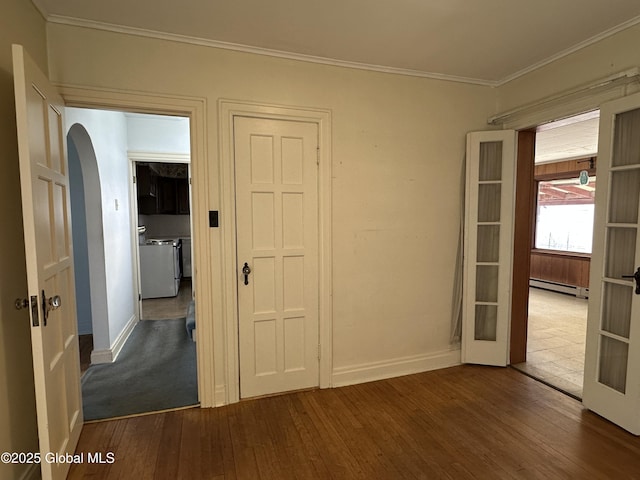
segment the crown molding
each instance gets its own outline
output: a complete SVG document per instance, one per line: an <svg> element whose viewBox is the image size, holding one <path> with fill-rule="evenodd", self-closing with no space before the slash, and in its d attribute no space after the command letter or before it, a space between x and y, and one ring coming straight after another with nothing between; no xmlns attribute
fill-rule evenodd
<svg viewBox="0 0 640 480"><path fill-rule="evenodd" d="M45 21L49 21L49 19L51 16L46 6L45 0L32 0L32 3L36 8Z"/></svg>
<svg viewBox="0 0 640 480"><path fill-rule="evenodd" d="M534 71L554 62L570 55L589 46L601 41L633 26L640 24L640 15L631 19L579 43L541 61L533 64L525 68L496 82L496 86L501 86Z"/></svg>
<svg viewBox="0 0 640 480"><path fill-rule="evenodd" d="M58 15L48 13L44 0L31 0L43 16L49 23L87 28L124 34L228 50L325 65L399 75L415 77L492 87L499 87L525 75L636 25L640 24L640 16L635 17L549 57L503 78L498 80L491 80L458 76L408 69L349 61L290 52L253 46L170 33Z"/></svg>
<svg viewBox="0 0 640 480"><path fill-rule="evenodd" d="M49 23L80 27L163 40L254 54L318 64L407 76L493 87L498 84L494 81L449 75L409 69L362 63L283 51L227 42L207 39L138 28L57 15L50 15L46 18Z"/></svg>

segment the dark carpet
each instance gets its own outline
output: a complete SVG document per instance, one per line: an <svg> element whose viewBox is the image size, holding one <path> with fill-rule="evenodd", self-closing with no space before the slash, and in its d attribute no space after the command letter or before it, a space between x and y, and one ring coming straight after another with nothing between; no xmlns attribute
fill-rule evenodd
<svg viewBox="0 0 640 480"><path fill-rule="evenodd" d="M184 318L171 320L145 320L138 322L115 362L90 366L82 380L82 391L84 415L85 420L95 420L194 405L198 403L197 394L196 353L195 344L187 337Z"/></svg>

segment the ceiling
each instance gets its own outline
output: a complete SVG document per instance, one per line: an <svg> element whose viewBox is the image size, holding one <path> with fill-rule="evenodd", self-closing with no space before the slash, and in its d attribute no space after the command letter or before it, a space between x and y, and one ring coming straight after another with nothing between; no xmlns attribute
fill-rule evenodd
<svg viewBox="0 0 640 480"><path fill-rule="evenodd" d="M599 116L599 111L594 111L572 117L545 124L537 128L535 151L535 163L549 163L566 160L597 156L598 146Z"/></svg>
<svg viewBox="0 0 640 480"><path fill-rule="evenodd" d="M32 0L48 21L107 29L142 35L168 36L184 41L283 57L405 74L491 85L499 85L611 34L640 22L640 2L636 0L474 0L179 0L102 0Z"/></svg>

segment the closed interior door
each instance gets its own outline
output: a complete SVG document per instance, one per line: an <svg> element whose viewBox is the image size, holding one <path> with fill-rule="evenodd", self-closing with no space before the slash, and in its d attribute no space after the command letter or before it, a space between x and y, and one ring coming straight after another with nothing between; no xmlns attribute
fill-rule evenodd
<svg viewBox="0 0 640 480"><path fill-rule="evenodd" d="M318 277L318 126L314 123L243 117L234 117L234 144L236 188L237 258L240 372L240 396L244 398L319 386Z"/></svg>

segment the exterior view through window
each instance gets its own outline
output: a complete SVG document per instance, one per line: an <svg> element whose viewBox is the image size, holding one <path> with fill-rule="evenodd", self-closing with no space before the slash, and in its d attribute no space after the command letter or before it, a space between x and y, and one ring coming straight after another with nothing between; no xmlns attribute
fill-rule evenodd
<svg viewBox="0 0 640 480"><path fill-rule="evenodd" d="M586 185L581 185L577 178L538 182L535 248L562 251L591 254L592 248L592 242L594 211L594 200L596 177L592 176Z"/></svg>

